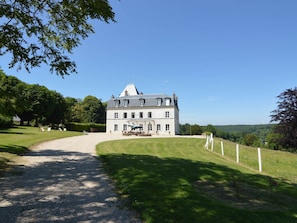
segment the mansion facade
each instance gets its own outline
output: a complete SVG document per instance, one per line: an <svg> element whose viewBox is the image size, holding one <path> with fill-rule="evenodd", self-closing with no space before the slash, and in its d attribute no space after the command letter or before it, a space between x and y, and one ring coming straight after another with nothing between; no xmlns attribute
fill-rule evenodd
<svg viewBox="0 0 297 223"><path fill-rule="evenodd" d="M106 132L114 134L119 133L121 134L125 132L134 131L140 131L147 134L158 135L174 135L179 134L179 116L178 99L176 95L174 94L170 96L163 94L147 94L139 93L134 84L128 84L122 92L119 97L112 96L107 105L106 124Z"/></svg>

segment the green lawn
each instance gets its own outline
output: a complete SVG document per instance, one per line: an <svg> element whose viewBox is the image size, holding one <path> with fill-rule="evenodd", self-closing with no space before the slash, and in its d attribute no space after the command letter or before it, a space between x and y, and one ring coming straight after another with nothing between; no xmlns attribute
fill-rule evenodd
<svg viewBox="0 0 297 223"><path fill-rule="evenodd" d="M32 145L45 141L66 137L78 135L82 134L78 132L52 130L51 132L44 131L46 132L41 132L40 128L35 127L21 126L15 126L17 127L6 129L0 129L0 173L6 169L8 163L14 156L22 155L27 152Z"/></svg>
<svg viewBox="0 0 297 223"><path fill-rule="evenodd" d="M249 154L257 158L253 151L258 152L256 148L244 148L240 145L240 153L242 157L239 165L235 161L235 144L224 141L225 154L224 158L220 153L220 141L216 140L213 152L204 148L205 139L185 138L151 138L147 139L116 140L97 144L97 152L103 162L105 168L113 180L120 195L129 207L137 211L142 219L147 223L164 222L249 222L297 222L297 193L296 178L297 174L296 155L272 150L262 150L263 166L263 173L259 173L257 161L250 161Z"/></svg>
<svg viewBox="0 0 297 223"><path fill-rule="evenodd" d="M272 176L297 184L297 154L289 153L287 152L268 149L261 149L262 164L262 168L263 172ZM258 148L250 147L242 145L239 145L239 164L257 171L259 170L258 159ZM223 141L225 158L231 161L236 162L236 144L229 141ZM221 155L221 139L215 139L214 148L214 153Z"/></svg>

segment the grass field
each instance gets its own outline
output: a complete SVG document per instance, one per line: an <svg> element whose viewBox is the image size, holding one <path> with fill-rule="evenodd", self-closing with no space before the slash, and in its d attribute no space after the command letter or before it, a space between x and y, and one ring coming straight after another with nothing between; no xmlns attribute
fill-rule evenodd
<svg viewBox="0 0 297 223"><path fill-rule="evenodd" d="M68 137L77 135L82 134L77 132L63 131L51 130L53 131L47 132L48 131L42 132L39 128L35 127L21 126L15 126L17 127L6 129L0 129L0 173L8 167L8 163L13 157L22 155L28 151L30 146L41 142L59 138Z"/></svg>
<svg viewBox="0 0 297 223"><path fill-rule="evenodd" d="M296 155L277 151L262 149L263 167L263 173L258 173L257 148L240 146L240 163L236 164L235 149L235 144L228 142L224 142L225 156L220 155L220 140L215 140L213 152L204 148L205 139L189 138L152 138L148 139L137 139L112 141L101 143L97 146L97 152L103 162L105 168L113 180L120 195L129 207L137 211L142 219L147 223L164 222L218 222L222 223L233 222L297 222L297 193L296 178L297 174Z"/></svg>
<svg viewBox="0 0 297 223"><path fill-rule="evenodd" d="M266 149L261 149L262 165L263 172L272 176L288 181L288 182L297 184L297 154L290 153L282 151ZM258 160L258 148L241 145L239 145L239 164L252 169L256 171L259 169ZM236 160L236 144L229 141L225 141L220 139L214 139L214 150L213 152L217 154L221 154L221 141L223 141L225 158L235 162Z"/></svg>

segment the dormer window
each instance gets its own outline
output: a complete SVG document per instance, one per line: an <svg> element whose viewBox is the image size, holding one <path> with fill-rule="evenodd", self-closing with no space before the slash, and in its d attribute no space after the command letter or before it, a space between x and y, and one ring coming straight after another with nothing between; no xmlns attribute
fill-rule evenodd
<svg viewBox="0 0 297 223"><path fill-rule="evenodd" d="M129 101L130 100L126 99L124 101L124 107L128 107Z"/></svg>
<svg viewBox="0 0 297 223"><path fill-rule="evenodd" d="M166 98L165 101L165 105L168 106L170 105L171 101L171 99L170 98Z"/></svg>
<svg viewBox="0 0 297 223"><path fill-rule="evenodd" d="M144 98L140 98L139 100L141 108L142 106L143 108L145 101L145 99Z"/></svg>
<svg viewBox="0 0 297 223"><path fill-rule="evenodd" d="M119 107L120 103L120 100L114 100L115 104L115 107Z"/></svg>
<svg viewBox="0 0 297 223"><path fill-rule="evenodd" d="M161 106L162 104L162 98L157 98L157 106Z"/></svg>

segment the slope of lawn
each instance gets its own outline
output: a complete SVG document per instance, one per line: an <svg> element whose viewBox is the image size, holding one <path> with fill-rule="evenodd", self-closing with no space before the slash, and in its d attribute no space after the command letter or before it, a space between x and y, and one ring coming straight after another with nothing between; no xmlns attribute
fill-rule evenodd
<svg viewBox="0 0 297 223"><path fill-rule="evenodd" d="M6 168L8 163L13 157L22 155L28 151L30 146L41 142L60 138L73 136L82 134L81 133L68 131L64 131L52 130L48 133L47 131L43 132L39 128L35 127L23 126L15 126L17 127L6 129L0 129L0 174Z"/></svg>
<svg viewBox="0 0 297 223"><path fill-rule="evenodd" d="M97 152L103 162L104 167L114 182L119 194L127 206L137 211L143 221L148 223L163 222L273 222L297 222L297 187L294 179L297 175L297 165L292 163L288 164L286 160L278 161L274 160L271 165L263 165L263 173L259 173L256 166L248 166L243 163L237 164L232 157L224 156L216 152L216 143L214 152L204 149L205 139L189 138L151 138L149 139L133 139L104 142L97 145ZM296 160L296 155L274 151L280 159ZM225 142L225 150L228 155L228 149L233 150L234 144ZM280 173L274 171L279 168L288 173L285 178ZM266 155L266 150L262 150L262 157Z"/></svg>
<svg viewBox="0 0 297 223"><path fill-rule="evenodd" d="M282 151L267 149L261 149L262 165L263 172L270 175L289 181L289 182L297 184L297 154L290 153ZM239 164L245 166L254 170L259 170L258 157L258 148L241 145L239 145ZM223 142L224 152L224 156L231 161L236 162L236 143L215 138L214 143L214 147L213 152L217 154L221 154L221 141Z"/></svg>

